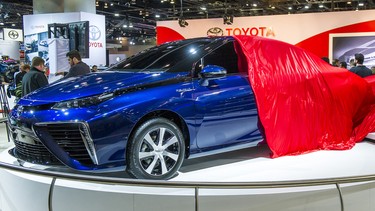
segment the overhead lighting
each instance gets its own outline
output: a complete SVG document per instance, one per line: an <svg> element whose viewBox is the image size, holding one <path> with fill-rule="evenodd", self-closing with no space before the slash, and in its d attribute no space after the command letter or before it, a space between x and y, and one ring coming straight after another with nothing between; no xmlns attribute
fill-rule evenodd
<svg viewBox="0 0 375 211"><path fill-rule="evenodd" d="M185 19L184 19L182 15L178 20L178 22L180 26L181 27L185 27L189 25Z"/></svg>
<svg viewBox="0 0 375 211"><path fill-rule="evenodd" d="M119 15L119 13L115 13L114 16L118 17Z"/></svg>
<svg viewBox="0 0 375 211"><path fill-rule="evenodd" d="M353 2L349 1L348 0L347 4L351 4Z"/></svg>
<svg viewBox="0 0 375 211"><path fill-rule="evenodd" d="M108 8L108 5L105 1L104 8Z"/></svg>
<svg viewBox="0 0 375 211"><path fill-rule="evenodd" d="M225 12L223 16L223 24L228 25L234 24L233 23L233 15L228 15L227 12L227 0L225 0Z"/></svg>
<svg viewBox="0 0 375 211"><path fill-rule="evenodd" d="M183 7L182 0L180 2L180 16L178 20L178 22L180 26L180 27L184 27L188 26L188 24L183 15Z"/></svg>
<svg viewBox="0 0 375 211"><path fill-rule="evenodd" d="M256 7L257 7L257 4L255 3L251 6Z"/></svg>
<svg viewBox="0 0 375 211"><path fill-rule="evenodd" d="M100 2L96 1L96 7L99 7L99 3Z"/></svg>
<svg viewBox="0 0 375 211"><path fill-rule="evenodd" d="M110 3L110 6L113 6L114 4L115 3Z"/></svg>
<svg viewBox="0 0 375 211"><path fill-rule="evenodd" d="M129 25L125 24L124 23L123 28L127 28L128 26Z"/></svg>
<svg viewBox="0 0 375 211"><path fill-rule="evenodd" d="M223 19L223 24L230 25L234 24L233 23L233 19L234 19L233 15L224 14Z"/></svg>
<svg viewBox="0 0 375 211"><path fill-rule="evenodd" d="M309 6L307 5L304 6L305 9L309 9Z"/></svg>
<svg viewBox="0 0 375 211"><path fill-rule="evenodd" d="M208 9L204 6L200 7L200 9L206 11Z"/></svg>
<svg viewBox="0 0 375 211"><path fill-rule="evenodd" d="M129 23L129 27L132 28L133 28L133 24L131 23Z"/></svg>
<svg viewBox="0 0 375 211"><path fill-rule="evenodd" d="M323 8L325 6L321 4L320 3L319 8Z"/></svg>
<svg viewBox="0 0 375 211"><path fill-rule="evenodd" d="M288 10L292 10L293 9L290 5L288 8Z"/></svg>
<svg viewBox="0 0 375 211"><path fill-rule="evenodd" d="M157 14L156 13L155 18L160 18L160 16L161 15Z"/></svg>
<svg viewBox="0 0 375 211"><path fill-rule="evenodd" d="M358 6L364 6L364 4L365 3L362 2L358 3Z"/></svg>

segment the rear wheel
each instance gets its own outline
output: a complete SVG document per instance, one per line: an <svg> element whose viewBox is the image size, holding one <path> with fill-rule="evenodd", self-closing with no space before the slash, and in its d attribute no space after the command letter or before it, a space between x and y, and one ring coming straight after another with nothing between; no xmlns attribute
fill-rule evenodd
<svg viewBox="0 0 375 211"><path fill-rule="evenodd" d="M137 128L129 143L127 153L127 166L128 172L138 179L168 179L176 175L183 161L185 154L185 147L183 135L175 123L165 118L155 118L145 122Z"/></svg>

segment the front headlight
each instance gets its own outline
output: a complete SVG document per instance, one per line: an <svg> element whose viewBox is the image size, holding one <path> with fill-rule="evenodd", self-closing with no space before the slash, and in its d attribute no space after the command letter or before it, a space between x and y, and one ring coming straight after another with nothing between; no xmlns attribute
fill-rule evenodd
<svg viewBox="0 0 375 211"><path fill-rule="evenodd" d="M115 95L112 93L105 93L103 94L94 96L83 98L74 99L72 100L59 102L52 106L52 109L56 109L61 110L61 109L78 108L87 107L97 105L112 98Z"/></svg>

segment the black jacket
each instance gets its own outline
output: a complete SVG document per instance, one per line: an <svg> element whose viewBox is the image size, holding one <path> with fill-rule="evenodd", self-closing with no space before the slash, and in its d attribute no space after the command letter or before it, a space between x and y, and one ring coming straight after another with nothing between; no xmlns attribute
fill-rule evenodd
<svg viewBox="0 0 375 211"><path fill-rule="evenodd" d="M351 68L350 71L358 75L363 78L364 77L366 77L372 75L372 73L371 69L370 69L365 66L361 65L357 65L357 66Z"/></svg>
<svg viewBox="0 0 375 211"><path fill-rule="evenodd" d="M67 75L65 75L65 78L78 76L83 75L89 73L90 73L90 67L85 63L81 61L80 62L71 67Z"/></svg>
<svg viewBox="0 0 375 211"><path fill-rule="evenodd" d="M48 85L48 81L46 77L43 72L39 70L34 67L32 67L29 72L24 75L22 79L22 96L24 96L38 89L47 85Z"/></svg>

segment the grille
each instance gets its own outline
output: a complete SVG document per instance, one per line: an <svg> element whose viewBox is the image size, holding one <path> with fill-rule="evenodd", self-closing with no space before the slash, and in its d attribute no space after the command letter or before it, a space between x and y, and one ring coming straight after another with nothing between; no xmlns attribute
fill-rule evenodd
<svg viewBox="0 0 375 211"><path fill-rule="evenodd" d="M16 149L15 156L20 159L31 163L35 163L47 165L61 165L61 164L57 159L57 158L50 153L40 142L35 142L38 144L35 144L37 145L24 143L16 140L14 140L15 145Z"/></svg>
<svg viewBox="0 0 375 211"><path fill-rule="evenodd" d="M93 165L92 159L90 157L84 143L83 136L80 134L83 133L80 129L80 123L65 123L63 124L49 124L45 126L45 127L48 132L53 138L54 140L69 156L83 164L88 165Z"/></svg>

